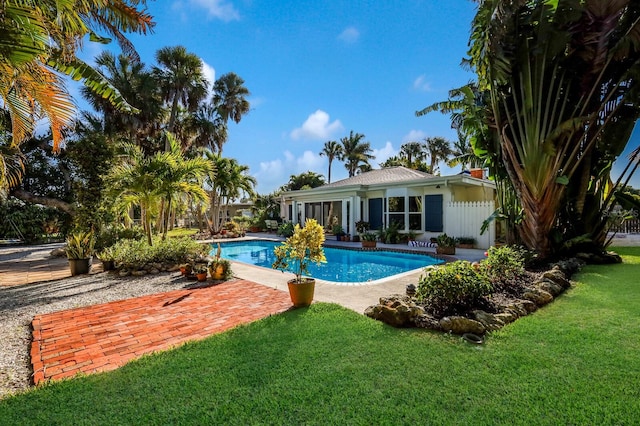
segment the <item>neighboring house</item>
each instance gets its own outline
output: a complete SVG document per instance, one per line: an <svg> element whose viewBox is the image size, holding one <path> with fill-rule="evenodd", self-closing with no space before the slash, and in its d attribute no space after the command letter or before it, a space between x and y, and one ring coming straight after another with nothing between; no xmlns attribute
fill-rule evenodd
<svg viewBox="0 0 640 426"><path fill-rule="evenodd" d="M339 181L312 189L286 192L282 194L281 212L284 219L296 223L304 223L307 218L314 218L328 230L337 222L348 234L355 234L355 223L360 220L368 221L372 229L386 228L392 222L400 223L401 232L413 232L419 235L417 239L426 241L442 233L457 237L475 237L478 248L487 248L495 243L495 225L493 221L486 233L480 234L481 223L495 211L495 183L489 180L473 177L466 173L449 176L437 176L403 167L394 167L370 171Z"/></svg>

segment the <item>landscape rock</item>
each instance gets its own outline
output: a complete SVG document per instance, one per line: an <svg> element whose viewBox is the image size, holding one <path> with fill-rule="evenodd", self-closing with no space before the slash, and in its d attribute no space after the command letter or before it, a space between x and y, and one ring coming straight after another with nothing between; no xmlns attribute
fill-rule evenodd
<svg viewBox="0 0 640 426"><path fill-rule="evenodd" d="M425 313L423 308L417 305L413 299L407 296L401 295L394 295L386 297L379 298L379 304L368 307L365 311L366 316L379 320L395 327L407 327L415 325L414 321L417 316Z"/></svg>
<svg viewBox="0 0 640 426"><path fill-rule="evenodd" d="M449 316L441 319L439 323L443 331L447 332L451 332L455 334L474 333L472 334L483 335L487 331L484 325L479 321L460 316Z"/></svg>
<svg viewBox="0 0 640 426"><path fill-rule="evenodd" d="M542 279L548 280L553 282L558 285L563 289L568 289L571 285L570 281L566 278L566 274L564 273L559 269L552 269L543 273L542 275Z"/></svg>
<svg viewBox="0 0 640 426"><path fill-rule="evenodd" d="M530 288L521 296L525 299L533 302L539 306L543 306L549 303L553 300L553 296L547 291L541 290L534 288Z"/></svg>
<svg viewBox="0 0 640 426"><path fill-rule="evenodd" d="M533 284L533 287L539 290L545 291L549 293L553 296L556 297L564 291L564 288L554 282L546 279L541 280L537 281Z"/></svg>
<svg viewBox="0 0 640 426"><path fill-rule="evenodd" d="M135 270L131 272L131 275L137 277L139 277L147 275L148 272L146 270L142 269L143 270Z"/></svg>
<svg viewBox="0 0 640 426"><path fill-rule="evenodd" d="M505 325L514 321L518 318L518 316L512 313L508 312L503 312L501 313L495 314L496 319L497 319L504 323Z"/></svg>
<svg viewBox="0 0 640 426"><path fill-rule="evenodd" d="M494 331L499 329L504 326L504 323L493 314L486 312L482 310L474 310L472 313L477 321L478 321L485 327L487 331Z"/></svg>
<svg viewBox="0 0 640 426"><path fill-rule="evenodd" d="M417 316L414 320L415 326L421 328L429 329L437 331L441 331L442 329L438 319L426 313Z"/></svg>
<svg viewBox="0 0 640 426"><path fill-rule="evenodd" d="M571 258L569 259L561 260L554 265L553 269L559 269L566 275L564 276L570 277L574 274L578 272L584 265L584 261L580 260L576 258Z"/></svg>
<svg viewBox="0 0 640 426"><path fill-rule="evenodd" d="M118 274L120 277L126 277L130 275L131 275L131 273L130 271L126 269L123 269L119 271Z"/></svg>

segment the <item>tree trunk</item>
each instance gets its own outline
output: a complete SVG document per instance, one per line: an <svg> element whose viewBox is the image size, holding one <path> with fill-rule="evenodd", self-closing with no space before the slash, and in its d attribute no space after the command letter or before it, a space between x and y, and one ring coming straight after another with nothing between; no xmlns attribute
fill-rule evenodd
<svg viewBox="0 0 640 426"><path fill-rule="evenodd" d="M55 208L69 214L73 216L75 212L73 205L58 199L45 197L37 196L29 192L25 191L21 189L16 189L11 192L11 195L23 201L30 203L36 204L40 204L46 206Z"/></svg>

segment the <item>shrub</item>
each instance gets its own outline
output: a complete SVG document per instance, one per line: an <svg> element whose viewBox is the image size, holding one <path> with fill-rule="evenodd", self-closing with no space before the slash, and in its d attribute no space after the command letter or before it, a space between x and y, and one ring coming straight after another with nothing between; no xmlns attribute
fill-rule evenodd
<svg viewBox="0 0 640 426"><path fill-rule="evenodd" d="M280 224L277 231L277 235L279 235L285 237L289 237L293 235L294 231L294 226L293 224L289 222L285 222L285 223Z"/></svg>
<svg viewBox="0 0 640 426"><path fill-rule="evenodd" d="M466 261L457 261L440 266L431 268L419 279L416 297L427 304L430 311L437 315L443 315L453 313L470 308L482 298L492 293L492 285L482 273L478 273L472 264Z"/></svg>
<svg viewBox="0 0 640 426"><path fill-rule="evenodd" d="M378 231L378 235L381 242L388 244L394 244L398 243L400 239L400 235L399 231L401 224L396 221L392 221L386 229L382 229Z"/></svg>
<svg viewBox="0 0 640 426"><path fill-rule="evenodd" d="M507 280L519 277L523 275L525 271L525 263L523 250L510 246L504 246L500 247L491 247L487 252L487 257L483 263L487 277L492 281L497 281L503 278Z"/></svg>
<svg viewBox="0 0 640 426"><path fill-rule="evenodd" d="M101 251L106 248L113 246L117 242L123 239L140 240L144 238L145 234L143 228L139 226L135 226L131 228L125 228L124 226L114 225L110 225L102 228L96 237L96 241L95 246L96 250Z"/></svg>
<svg viewBox="0 0 640 426"><path fill-rule="evenodd" d="M188 263L197 259L203 259L208 253L209 247L195 241L188 237L181 237L177 238L171 238L164 241L157 239L153 246L149 246L144 240L133 240L125 239L118 242L113 246L113 256L116 263L127 269L137 269L149 263L171 263L175 264L184 263Z"/></svg>
<svg viewBox="0 0 640 426"><path fill-rule="evenodd" d="M449 236L445 233L441 234L436 237L436 242L439 248L440 247L455 247L456 242L456 238L451 236Z"/></svg>

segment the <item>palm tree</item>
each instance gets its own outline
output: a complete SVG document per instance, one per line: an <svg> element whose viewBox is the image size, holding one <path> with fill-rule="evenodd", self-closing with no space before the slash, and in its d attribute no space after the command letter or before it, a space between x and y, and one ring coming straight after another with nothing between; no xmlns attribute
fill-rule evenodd
<svg viewBox="0 0 640 426"><path fill-rule="evenodd" d="M100 74L76 57L76 52L87 34L91 34L91 41L108 42L106 38L99 36L94 30L105 31L116 38L125 51L135 55L135 51L123 32L138 32L146 34L154 25L151 16L141 11L146 4L145 0L116 0L108 2L93 0L79 2L68 0L26 0L18 2L1 2L0 7L0 32L2 36L0 55L0 98L11 115L11 128L12 140L7 149L14 153L23 141L33 133L36 115L47 116L52 131L53 147L57 151L62 140L64 129L71 124L75 107L66 89L65 82L56 72L65 74L76 80L82 80L84 84L123 110L135 111L122 97ZM0 176L0 183L7 184L16 183L15 169L11 168L12 177ZM20 158L14 156L9 162ZM3 157L1 163L8 164ZM4 173L4 166L0 173Z"/></svg>
<svg viewBox="0 0 640 426"><path fill-rule="evenodd" d="M216 234L220 231L223 219L221 216L222 209L235 199L240 198L243 193L253 198L254 193L254 188L257 182L255 178L249 174L249 166L240 165L234 158L224 158L218 153L214 153L210 151L205 151L206 160L210 162L212 166L209 174L205 182L211 189L210 192L211 210L210 229L211 234Z"/></svg>
<svg viewBox="0 0 640 426"><path fill-rule="evenodd" d="M213 88L214 94L212 104L218 113L226 130L226 128L230 119L237 124L241 121L243 115L247 114L250 108L250 104L245 98L250 95L249 91L244 85L244 80L234 73L231 72L223 75L215 81ZM216 141L218 152L222 153L222 147L226 141L226 131L218 133Z"/></svg>
<svg viewBox="0 0 640 426"><path fill-rule="evenodd" d="M430 161L430 166L431 172L435 174L437 169L437 166L440 161L447 161L452 152L449 141L441 137L430 137L425 139L425 144L426 148L429 153Z"/></svg>
<svg viewBox="0 0 640 426"><path fill-rule="evenodd" d="M640 13L640 3L631 0L591 2L572 2L570 7L564 7L566 2L486 0L480 3L472 26L468 64L477 73L479 90L485 91L489 113L485 118L490 125L491 137L484 149L486 154L507 176L524 213L519 229L520 236L526 246L539 252L543 258L571 244L570 239L590 235L595 249L602 250L606 239L606 216L612 205L610 180L611 164L623 152L640 113L637 101L637 87L640 82L640 71L636 65L640 60L640 34L637 30Z"/></svg>
<svg viewBox="0 0 640 426"><path fill-rule="evenodd" d="M400 155L406 159L406 167L410 168L414 168L413 161L414 159L418 161L424 160L426 157L425 145L419 142L407 142L401 146L400 151Z"/></svg>
<svg viewBox="0 0 640 426"><path fill-rule="evenodd" d="M344 153L342 145L335 141L326 141L323 148L319 155L328 157L328 183L331 183L331 169L333 160L335 159L342 162Z"/></svg>
<svg viewBox="0 0 640 426"><path fill-rule="evenodd" d="M343 147L343 159L345 162L345 167L349 173L349 177L353 177L359 169L361 165L368 165L370 159L376 158L371 154L372 150L369 142L362 142L365 136L363 134L355 133L355 135L352 129L349 136L340 139Z"/></svg>
<svg viewBox="0 0 640 426"><path fill-rule="evenodd" d="M206 95L207 89L207 82L202 71L202 61L197 55L187 52L186 48L182 46L166 47L159 49L156 53L156 61L159 66L155 67L153 72L157 79L164 101L169 104L170 113L167 130L172 132L176 121L179 106L191 112L195 111ZM169 143L166 141L165 150L169 150Z"/></svg>
<svg viewBox="0 0 640 426"><path fill-rule="evenodd" d="M163 232L162 239L165 240L169 227L169 220L172 210L172 205L181 198L186 197L197 203L208 201L207 194L202 185L204 179L212 169L212 164L202 157L197 157L189 159L184 159L179 143L172 134L166 134L170 147L169 152L158 153L152 157L151 162L158 162L157 169L162 170L157 191L164 201L161 206L161 216L163 220L162 230Z"/></svg>
<svg viewBox="0 0 640 426"><path fill-rule="evenodd" d="M469 168L481 167L483 162L479 157L475 155L473 148L469 140L460 129L457 129L458 138L455 142L451 153L451 157L447 163L448 167L454 167L458 165L461 165L463 171Z"/></svg>
<svg viewBox="0 0 640 426"><path fill-rule="evenodd" d="M157 82L151 72L146 68L144 63L133 61L130 57L123 55L116 56L106 51L95 57L96 67L115 88L134 105L140 110L138 114L124 113L116 108L110 103L87 88L83 88L82 93L84 98L88 100L93 108L103 114L105 123L105 129L111 134L117 134L128 140L134 140L149 153L153 151L153 147L149 146L149 141L157 137L160 131L164 113L160 96L157 90Z"/></svg>

